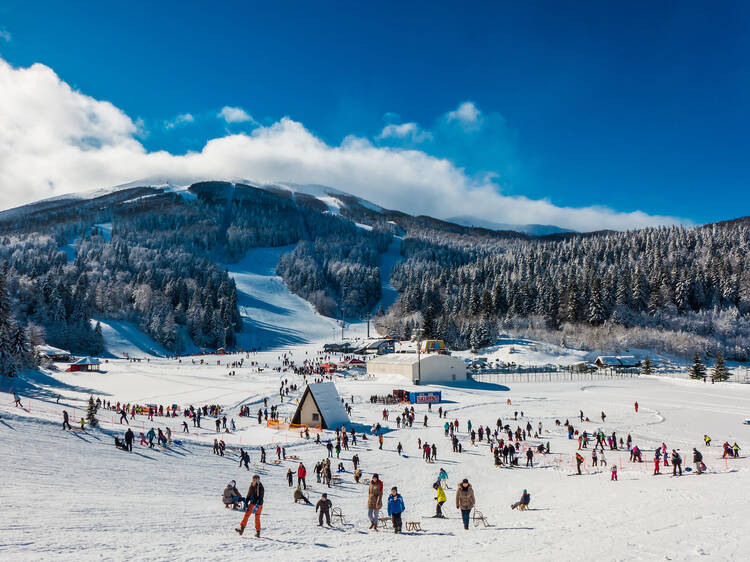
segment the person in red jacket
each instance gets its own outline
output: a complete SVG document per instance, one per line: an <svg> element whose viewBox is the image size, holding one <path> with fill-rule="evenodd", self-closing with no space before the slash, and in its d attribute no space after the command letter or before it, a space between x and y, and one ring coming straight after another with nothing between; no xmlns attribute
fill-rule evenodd
<svg viewBox="0 0 750 562"><path fill-rule="evenodd" d="M637 400L634 404L634 407L636 414L638 411L639 406Z"/></svg>
<svg viewBox="0 0 750 562"><path fill-rule="evenodd" d="M305 490L306 488L306 480L305 482L306 474L306 469L303 463L301 461L297 470L298 482L298 486L300 486L301 485Z"/></svg>

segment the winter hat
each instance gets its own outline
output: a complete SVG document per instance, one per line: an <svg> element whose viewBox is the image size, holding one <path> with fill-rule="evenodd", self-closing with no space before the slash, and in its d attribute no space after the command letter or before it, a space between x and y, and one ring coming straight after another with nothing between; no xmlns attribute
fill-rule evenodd
<svg viewBox="0 0 750 562"><path fill-rule="evenodd" d="M236 486L236 482L233 480L231 480L228 485L233 487Z"/></svg>
<svg viewBox="0 0 750 562"><path fill-rule="evenodd" d="M523 494L526 494L527 492L527 491L525 488L523 491Z"/></svg>
<svg viewBox="0 0 750 562"><path fill-rule="evenodd" d="M469 483L468 479L464 478L462 482L462 484L467 484Z"/></svg>

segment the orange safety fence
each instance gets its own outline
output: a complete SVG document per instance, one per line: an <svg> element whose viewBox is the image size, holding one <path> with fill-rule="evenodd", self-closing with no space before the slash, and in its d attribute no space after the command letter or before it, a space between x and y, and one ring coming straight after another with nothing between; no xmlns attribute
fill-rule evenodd
<svg viewBox="0 0 750 562"><path fill-rule="evenodd" d="M322 430L321 426L313 427L302 424L289 424L283 421L273 420L267 420L267 427L281 431L288 430L296 431L301 430L307 429L311 431L320 433Z"/></svg>

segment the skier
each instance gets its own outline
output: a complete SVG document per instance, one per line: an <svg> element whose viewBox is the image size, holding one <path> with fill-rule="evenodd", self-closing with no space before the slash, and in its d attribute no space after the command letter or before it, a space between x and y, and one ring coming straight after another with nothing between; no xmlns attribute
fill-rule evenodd
<svg viewBox="0 0 750 562"><path fill-rule="evenodd" d="M127 417L127 414L124 408L120 410L119 415L120 413L120 418L119 422L121 425L123 421L123 419L128 426L129 424Z"/></svg>
<svg viewBox="0 0 750 562"><path fill-rule="evenodd" d="M370 521L370 529L377 531L379 510L382 508L382 501L383 485L379 478L379 474L375 473L373 475L368 488L368 499L367 503L368 511L368 518Z"/></svg>
<svg viewBox="0 0 750 562"><path fill-rule="evenodd" d="M436 491L436 511L435 518L445 518L442 512L442 506L447 500L445 493L441 485L441 481L438 479L433 485L433 487Z"/></svg>
<svg viewBox="0 0 750 562"><path fill-rule="evenodd" d="M62 429L65 430L67 425L67 429L70 430L72 429L69 422L69 416L67 412L68 411L63 410L63 420Z"/></svg>
<svg viewBox="0 0 750 562"><path fill-rule="evenodd" d="M183 433L188 433L189 435L188 425L186 421L183 421L182 424L183 429Z"/></svg>
<svg viewBox="0 0 750 562"><path fill-rule="evenodd" d="M21 405L21 400L17 392L14 392L14 395L15 407L19 407L23 408L22 403Z"/></svg>
<svg viewBox="0 0 750 562"><path fill-rule="evenodd" d="M474 492L471 485L466 477L459 486L456 493L456 508L461 510L464 528L465 530L469 530L469 524L471 509L474 508L475 502Z"/></svg>
<svg viewBox="0 0 750 562"><path fill-rule="evenodd" d="M260 520L263 504L264 489L259 475L255 474L252 479L245 502L247 507L246 511L241 523L240 527L235 529L240 535L242 535L249 519L250 515L254 513L255 521L256 537L260 537L261 527Z"/></svg>
<svg viewBox="0 0 750 562"><path fill-rule="evenodd" d="M397 492L397 487L393 487L389 496L388 499L387 511L392 520L392 524L394 529L394 534L398 534L401 532L402 522L402 513L406 510L402 496Z"/></svg>
<svg viewBox="0 0 750 562"><path fill-rule="evenodd" d="M327 494L323 493L320 500L317 503L315 507L316 512L319 512L318 516L319 522L318 526L322 526L324 517L325 517L327 525L330 527L331 526L330 517L330 511L332 508L332 502L327 498Z"/></svg>
<svg viewBox="0 0 750 562"><path fill-rule="evenodd" d="M577 469L577 474L580 475L582 474L581 470L581 466L584 461L584 458L578 453L576 453L575 458Z"/></svg>

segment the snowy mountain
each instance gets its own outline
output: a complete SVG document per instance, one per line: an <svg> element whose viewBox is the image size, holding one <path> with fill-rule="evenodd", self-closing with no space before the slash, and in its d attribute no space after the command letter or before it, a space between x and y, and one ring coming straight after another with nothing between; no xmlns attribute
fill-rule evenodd
<svg viewBox="0 0 750 562"><path fill-rule="evenodd" d="M530 224L521 225L513 224L499 223L475 217L467 216L456 216L448 219L448 221L464 226L480 228L491 230L506 231L512 231L535 236L543 236L551 234L567 233L576 232L571 230L552 225Z"/></svg>
<svg viewBox="0 0 750 562"><path fill-rule="evenodd" d="M313 310L318 336L333 332L332 319L346 318L350 322L372 313L379 331L409 338L416 326L460 349L492 345L502 333L556 343L565 340L583 349L649 348L668 353L724 353L729 359L744 360L750 341L750 268L744 250L750 243L747 218L702 227L647 229L624 233L610 232L576 233L538 225L528 225L538 236L494 228L505 225L470 226L385 208L327 186L285 183L265 184L242 180L183 183L161 177L111 188L56 197L0 213L0 263L5 270L14 323L51 344L82 353L99 353L111 334L112 322L126 322L152 340L148 347L169 352L267 344L284 338L261 336L270 310L277 336L286 305L272 304L287 299L291 311ZM254 283L290 293L283 297L254 289ZM254 269L258 257L264 270Z"/></svg>

